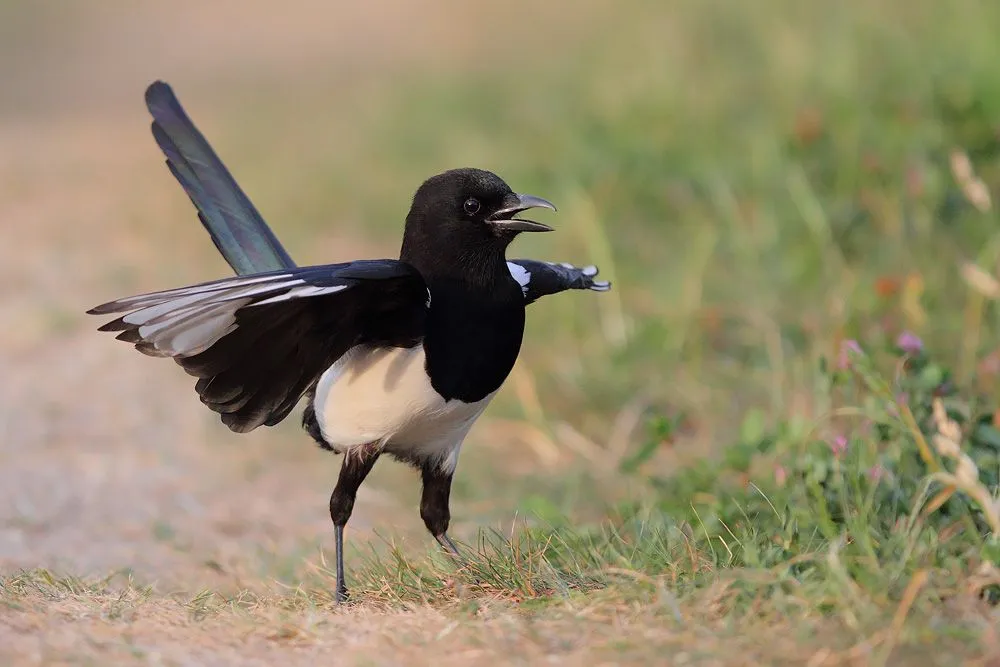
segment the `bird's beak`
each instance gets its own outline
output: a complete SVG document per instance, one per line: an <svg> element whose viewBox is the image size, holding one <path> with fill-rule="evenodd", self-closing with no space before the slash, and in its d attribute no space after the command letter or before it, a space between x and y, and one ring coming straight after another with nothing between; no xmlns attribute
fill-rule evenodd
<svg viewBox="0 0 1000 667"><path fill-rule="evenodd" d="M545 208L556 211L556 207L550 202L542 198L525 194L514 194L509 197L509 205L493 213L487 220L488 224L497 230L523 232L542 232L553 231L553 228L545 224L529 220L514 218L517 214L532 208Z"/></svg>

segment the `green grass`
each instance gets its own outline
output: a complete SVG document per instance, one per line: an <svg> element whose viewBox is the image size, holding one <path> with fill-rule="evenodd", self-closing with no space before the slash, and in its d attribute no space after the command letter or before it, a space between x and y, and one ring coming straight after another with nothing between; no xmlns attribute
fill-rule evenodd
<svg viewBox="0 0 1000 667"><path fill-rule="evenodd" d="M674 614L666 600L694 600L721 584L723 613L735 618L765 608L793 618L834 619L855 643L879 636L873 660L886 661L895 643L932 647L943 635L969 637L970 652L985 650L982 619L995 617L998 545L981 507L964 491L938 496L947 486L930 474L957 466L931 447L925 460L917 443L933 440L932 399L936 395L961 427L961 449L977 462L980 491L997 503L996 371L990 361L1000 342L997 306L963 281L959 267L968 260L992 274L1000 257L996 208L976 208L952 172L952 152L966 153L989 191L1000 187L1000 50L993 36L1000 11L988 2L772 3L739 4L715 2L632 3L581 51L527 68L411 81L386 93L385 110L368 121L370 162L357 180L330 163L329 179L371 196L372 219L397 220L398 201L377 200L385 181L417 183L429 170L469 163L495 168L517 187L558 202L557 234L519 242L514 253L596 263L616 282L611 298L565 294L533 307L521 368L535 392L509 391L492 414L532 422L570 464L517 478L482 475L475 464L462 467L456 503L493 494L521 503L526 528L507 538L481 538L465 571L455 576L447 560L413 561L399 551L372 559L353 576L364 582L357 595L396 603L439 600L454 577L519 600L573 600L596 587L662 604L666 618ZM610 441L626 410L642 415L623 448ZM904 330L916 333L926 345L917 355L902 355L893 343ZM867 355L837 369L839 350L847 339L857 340ZM559 432L567 422L598 450L587 457ZM958 622L951 613L956 603L979 611ZM603 519L579 510L604 502Z"/></svg>
<svg viewBox="0 0 1000 667"><path fill-rule="evenodd" d="M430 603L463 623L491 603L511 605L531 619L571 619L588 633L587 614L624 614L642 626L673 633L650 644L692 651L692 660L750 650L770 665L827 656L814 664L949 664L995 651L1000 552L995 520L1000 472L1000 419L996 418L1000 315L995 301L961 277L966 261L995 276L1000 258L997 207L979 206L952 171L953 154L965 154L994 198L1000 193L1000 4L981 1L732 2L683 0L624 4L580 46L535 60L522 53L505 66L383 82L330 104L351 128L352 140L336 151L324 147L284 157L276 170L259 142L244 148L262 161L236 172L269 218L282 219L280 234L303 261L323 261L322 250L309 245L322 226L294 222L302 211L328 211L347 219L386 221L357 229L392 251L408 193L431 172L468 163L496 170L515 187L557 202L556 234L518 241L513 254L598 265L615 283L610 295L564 294L532 306L519 370L489 415L531 425L537 442L508 455L469 443L459 470L452 508L460 525L497 523L520 511L514 532L466 531L468 562L459 568L442 554L386 543L362 551L350 576L356 602L394 609ZM332 576L322 567L288 574L294 590L259 605L328 610ZM640 657L636 634L602 639L599 655ZM936 438L943 424L933 416L936 400L959 429L958 456ZM300 113L281 99L267 101L260 115ZM895 342L906 331L922 338L922 349L903 352ZM234 139L264 120L251 115L229 131ZM683 643L700 626L723 640ZM5 601L27 584L17 578L2 583ZM841 356L847 341L857 341L864 354ZM188 602L204 614L213 593ZM496 499L488 509L466 509L486 498Z"/></svg>
<svg viewBox="0 0 1000 667"><path fill-rule="evenodd" d="M973 419L983 404L946 387L947 373L922 351L903 357L894 348L877 355L851 356L848 367L829 373L816 398L829 402L837 434L821 437L823 423L788 420L771 429L761 429L757 417L747 418L742 439L721 452L723 464L702 462L668 477L635 473L635 483L650 485L644 501L619 507L601 523L587 526L538 522L511 535L484 532L468 549L469 561L457 568L443 555L421 560L396 548L385 555L376 550L354 574L357 599L391 605L472 601L497 598L519 603L525 613L546 615L548 609L617 603L637 604L671 627L683 627L687 615L713 597L713 613L740 626L760 614L770 617L774 633L826 622L831 636L802 642L805 650L840 642L843 647L870 644L872 664L884 664L898 643L912 651L921 646L942 662L985 653L1000 591L997 541L989 528L1000 510L996 497L1000 436L990 416ZM967 433L962 449L980 472L965 491L987 493L993 518L965 492L940 494L945 487L928 479L930 469L955 470L956 462L933 451L923 460L917 440L933 437L931 406L936 399ZM876 370L878 359L900 371L889 383ZM649 435L657 442L670 435L670 426L659 420ZM324 600L333 577L327 572L312 595Z"/></svg>

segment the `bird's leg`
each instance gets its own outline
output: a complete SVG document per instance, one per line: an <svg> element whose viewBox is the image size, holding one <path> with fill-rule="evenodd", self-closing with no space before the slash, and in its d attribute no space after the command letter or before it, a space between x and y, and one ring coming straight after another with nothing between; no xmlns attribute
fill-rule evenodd
<svg viewBox="0 0 1000 667"><path fill-rule="evenodd" d="M357 452L349 451L345 454L337 484L331 495L329 505L331 518L335 526L336 600L338 604L347 600L347 592L344 574L343 549L343 536L344 528L352 513L358 489L372 469L379 456L379 452L366 448L362 448Z"/></svg>
<svg viewBox="0 0 1000 667"><path fill-rule="evenodd" d="M423 485L420 509L420 514L428 530L442 547L460 561L464 559L454 543L447 534L450 521L450 510L449 503L453 472L443 471L438 463L427 463L421 467Z"/></svg>

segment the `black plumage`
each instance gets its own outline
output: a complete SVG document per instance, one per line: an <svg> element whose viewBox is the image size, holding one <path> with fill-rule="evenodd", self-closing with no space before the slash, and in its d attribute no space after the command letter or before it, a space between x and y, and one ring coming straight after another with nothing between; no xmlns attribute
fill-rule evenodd
<svg viewBox="0 0 1000 667"><path fill-rule="evenodd" d="M357 490L382 452L420 468L424 487L419 513L435 538L457 556L457 550L447 534L451 482L464 436L508 376L521 348L526 305L548 294L571 289L605 291L610 285L595 280L596 268L505 258L507 247L521 232L551 231L547 225L517 217L529 208L555 208L544 199L516 193L494 173L472 168L451 170L427 179L416 192L406 220L399 259L378 259L298 268L165 84L157 81L146 92L147 105L154 118L153 135L166 156L168 166L190 198L217 248L236 272L234 277L117 300L90 309L93 314L124 313L101 327L148 355L171 357L194 378L199 397L232 431L243 432L280 423L305 395L304 428L323 448L346 454L330 503L337 550L337 600L346 598L342 557L343 529L352 511Z"/></svg>

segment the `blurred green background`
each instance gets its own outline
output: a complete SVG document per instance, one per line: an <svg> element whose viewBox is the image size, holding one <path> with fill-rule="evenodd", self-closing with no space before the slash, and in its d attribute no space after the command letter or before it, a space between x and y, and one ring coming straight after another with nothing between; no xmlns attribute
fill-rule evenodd
<svg viewBox="0 0 1000 667"><path fill-rule="evenodd" d="M152 79L166 79L298 262L305 264L394 254L411 194L425 177L450 167L472 165L496 171L514 187L555 201L557 233L517 240L510 255L597 265L615 287L609 294L568 293L532 305L519 367L463 450L452 510L465 530L516 515L599 519L608 503L653 493L645 481L698 458L714 456L753 424L815 419L826 407L816 395L820 359L834 357L844 337L883 343L910 329L967 382L999 343L997 309L969 290L958 271L965 259L993 268L999 250L995 211L972 206L952 174L952 152L963 151L991 193L1000 185L1000 4L983 0L724 1L522 2L237 3L15 2L0 2L0 137L5 143L5 296L11 324L4 363L34 376L46 359L21 354L59 343L101 358L73 384L93 401L134 409L132 400L156 403L160 385L179 395L135 432L195 418L205 446L236 452L242 445L203 411L181 374L94 333L83 309L116 296L227 275L150 137L141 92ZM296 462L275 486L279 495L319 460L295 419L248 440L267 445L254 470L280 459ZM413 508L419 486L408 470L389 464L373 481ZM53 419L19 394L23 387L7 389L12 423L42 427ZM30 458L14 430L5 456L21 474L57 458ZM327 460L312 483L318 526L336 462ZM415 510L393 510L386 530L421 530ZM76 415L80 397L51 394L49 403ZM105 374L132 363L138 375L118 384ZM89 436L105 442L120 432L107 421ZM24 213L46 210L43 223L25 223Z"/></svg>

